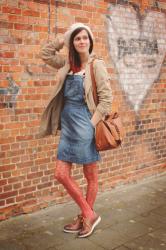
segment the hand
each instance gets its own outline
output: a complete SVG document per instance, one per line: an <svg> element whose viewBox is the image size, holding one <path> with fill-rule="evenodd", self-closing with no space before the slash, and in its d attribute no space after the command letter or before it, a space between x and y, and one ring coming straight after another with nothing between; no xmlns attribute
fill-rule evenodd
<svg viewBox="0 0 166 250"><path fill-rule="evenodd" d="M56 37L58 38L58 39L60 47L60 49L62 49L64 45L64 38L63 34L59 33L59 35L58 33Z"/></svg>
<svg viewBox="0 0 166 250"><path fill-rule="evenodd" d="M63 48L64 44L64 39L62 38L59 39L60 48Z"/></svg>
<svg viewBox="0 0 166 250"><path fill-rule="evenodd" d="M55 41L53 40L58 39L59 44L59 48L62 49L64 45L64 37L62 33L58 33L57 35L53 34L49 34L48 40L51 41Z"/></svg>
<svg viewBox="0 0 166 250"><path fill-rule="evenodd" d="M95 126L92 120L92 118L90 121L93 128L95 128Z"/></svg>

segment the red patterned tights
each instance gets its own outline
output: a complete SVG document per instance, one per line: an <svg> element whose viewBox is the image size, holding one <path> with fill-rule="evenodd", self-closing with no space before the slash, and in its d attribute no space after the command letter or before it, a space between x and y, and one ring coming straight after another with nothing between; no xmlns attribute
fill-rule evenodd
<svg viewBox="0 0 166 250"><path fill-rule="evenodd" d="M55 177L65 188L71 197L73 198L80 208L82 212L83 217L93 218L94 216L93 208L97 193L98 189L98 169L96 163L87 164L83 166L83 170L85 177L87 181L87 188L86 199L85 199L81 190L76 182L71 175L71 172L72 164L68 162L60 161L62 160L57 160L55 173Z"/></svg>

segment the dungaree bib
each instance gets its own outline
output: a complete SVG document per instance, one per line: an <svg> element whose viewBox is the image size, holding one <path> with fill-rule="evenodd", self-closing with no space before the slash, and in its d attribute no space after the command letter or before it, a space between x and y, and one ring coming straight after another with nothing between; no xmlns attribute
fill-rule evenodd
<svg viewBox="0 0 166 250"><path fill-rule="evenodd" d="M68 74L65 81L64 86L64 98L65 102L64 107L61 114L61 133L60 140L58 148L57 159L69 162L80 164L86 164L100 160L100 156L98 151L96 150L94 134L95 130L90 120L92 116L85 102L84 98L83 75L72 75Z"/></svg>

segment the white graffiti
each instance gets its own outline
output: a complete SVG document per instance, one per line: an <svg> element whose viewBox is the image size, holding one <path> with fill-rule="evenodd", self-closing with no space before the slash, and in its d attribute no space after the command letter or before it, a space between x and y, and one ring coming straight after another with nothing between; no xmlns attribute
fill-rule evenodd
<svg viewBox="0 0 166 250"><path fill-rule="evenodd" d="M159 78L160 69L164 59L166 51L166 19L164 13L149 10L142 18L135 9L131 5L125 6L117 4L117 5L110 4L109 9L110 15L107 15L107 26L110 54L113 61L118 72L119 77L119 81L129 101L136 112L139 110L141 105L151 86Z"/></svg>

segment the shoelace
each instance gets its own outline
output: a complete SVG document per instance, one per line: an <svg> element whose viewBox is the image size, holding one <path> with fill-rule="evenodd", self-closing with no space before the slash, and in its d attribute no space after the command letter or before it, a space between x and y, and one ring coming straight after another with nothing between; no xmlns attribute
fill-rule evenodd
<svg viewBox="0 0 166 250"><path fill-rule="evenodd" d="M74 221L77 221L79 219L82 223L82 220L83 216L81 215L76 215L78 216L74 218Z"/></svg>
<svg viewBox="0 0 166 250"><path fill-rule="evenodd" d="M91 225L89 220L86 218L82 217L83 228L85 226L86 226L90 229L91 229Z"/></svg>

